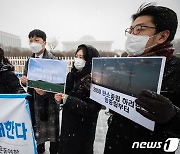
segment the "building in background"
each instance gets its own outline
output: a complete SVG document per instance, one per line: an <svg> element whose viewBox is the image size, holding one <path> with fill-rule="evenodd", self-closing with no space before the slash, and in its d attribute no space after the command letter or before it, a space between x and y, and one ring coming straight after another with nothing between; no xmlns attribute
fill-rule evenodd
<svg viewBox="0 0 180 154"><path fill-rule="evenodd" d="M21 48L21 41L20 37L12 34L0 31L0 46L5 47L3 48L12 47L16 47Z"/></svg>
<svg viewBox="0 0 180 154"><path fill-rule="evenodd" d="M99 50L100 51L111 51L113 41L96 41L92 36L86 35L82 37L77 41L64 41L62 42L63 46L63 51L69 51L76 50L78 45L83 44L88 44L93 46Z"/></svg>

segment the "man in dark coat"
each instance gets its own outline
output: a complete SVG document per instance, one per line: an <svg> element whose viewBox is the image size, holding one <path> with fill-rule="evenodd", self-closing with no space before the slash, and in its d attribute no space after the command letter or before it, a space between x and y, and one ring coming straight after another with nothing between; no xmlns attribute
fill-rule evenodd
<svg viewBox="0 0 180 154"><path fill-rule="evenodd" d="M117 113L113 113L111 122L109 124L108 133L107 131L106 140L104 154L150 154L157 154L166 153L165 151L170 151L174 143L166 139L171 138L180 138L180 109L177 107L180 107L179 99L180 91L180 59L174 56L171 42L174 38L176 32L177 26L177 17L176 13L172 10L168 8L160 6L153 5L150 3L140 7L137 13L132 16L133 21L131 27L126 30L127 39L125 44L126 50L129 57L138 56L165 56L166 58L165 68L163 78L161 90L161 94L156 93L148 90L144 90L140 93L135 102L140 106L135 109L142 115L151 120L155 121L155 127L154 132L124 117ZM139 143L143 146L133 146L134 141Z"/></svg>
<svg viewBox="0 0 180 154"><path fill-rule="evenodd" d="M2 48L0 48L0 94L6 94L21 93L25 93L25 91L21 85L20 84L18 77L15 75L14 70L14 66L10 63L8 59L4 57L4 52Z"/></svg>
<svg viewBox="0 0 180 154"><path fill-rule="evenodd" d="M54 100L54 94L52 93L46 92L40 89L36 88L28 88L28 93L30 93L32 97L29 98L31 115L32 118L32 122L35 134L35 137L37 141L37 149L38 153L43 153L45 150L45 143L46 141L50 141L50 154L57 154L58 150L58 146L59 126L59 111L58 106ZM32 31L29 34L30 47L33 53L31 57L36 58L53 59L54 57L51 53L47 51L45 47L46 43L46 35L43 31L36 29ZM25 66L24 72L21 81L24 85L27 84L28 60Z"/></svg>
<svg viewBox="0 0 180 154"><path fill-rule="evenodd" d="M91 81L90 76L92 61L92 57L99 57L99 53L94 47L87 45L83 44L79 46L75 55L75 59L72 70L68 74L66 84L66 89L65 94L56 94L55 99L59 101L63 98L63 103L62 120L59 149L59 154L93 154L93 143L94 143L96 127L98 115L101 108L101 105L94 101L90 99L90 83Z"/></svg>

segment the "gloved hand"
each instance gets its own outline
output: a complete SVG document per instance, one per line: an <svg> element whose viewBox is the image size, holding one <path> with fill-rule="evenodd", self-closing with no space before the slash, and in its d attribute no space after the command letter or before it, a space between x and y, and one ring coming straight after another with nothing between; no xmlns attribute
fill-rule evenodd
<svg viewBox="0 0 180 154"><path fill-rule="evenodd" d="M161 124L165 123L171 120L176 114L176 110L174 106L171 101L167 98L161 95L149 90L143 90L136 100L134 101L140 106L136 108L137 112L138 112L147 118Z"/></svg>

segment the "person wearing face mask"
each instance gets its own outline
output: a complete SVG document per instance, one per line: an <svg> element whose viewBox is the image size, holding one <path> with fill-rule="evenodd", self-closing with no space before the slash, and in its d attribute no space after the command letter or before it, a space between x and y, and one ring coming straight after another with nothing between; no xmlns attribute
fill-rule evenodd
<svg viewBox="0 0 180 154"><path fill-rule="evenodd" d="M79 45L75 54L74 63L71 72L67 76L65 94L59 93L55 94L55 100L59 103L63 104L62 119L60 138L59 149L59 154L93 154L93 143L94 143L96 127L98 115L101 108L100 104L90 99L90 85L91 79L90 72L91 74L92 57L99 57L98 51L93 47L89 45L82 44Z"/></svg>
<svg viewBox="0 0 180 154"><path fill-rule="evenodd" d="M37 150L39 154L45 152L45 143L46 141L50 141L50 149L49 147L50 154L57 154L58 150L58 145L59 125L59 110L58 106L54 100L54 94L52 93L46 92L40 89L36 88L29 88L28 87L27 92L32 95L29 98L29 102L32 121L32 123L35 135L35 138L37 142ZM29 38L29 44L30 48L33 53L31 57L34 58L54 59L54 57L51 53L47 51L45 47L46 43L46 34L42 31L38 29L35 29L30 32L28 36ZM26 85L28 80L27 76L28 68L28 64L29 60L28 60L25 66L24 72L22 78L21 77L21 82L25 87Z"/></svg>
<svg viewBox="0 0 180 154"><path fill-rule="evenodd" d="M143 57L152 56L165 56L166 60L160 95L147 89L142 90L135 101L138 106L137 111L144 116L149 119L155 121L155 125L154 132L124 117L117 113L113 112L106 136L106 141L104 150L104 154L120 154L118 153L127 154L159 154L166 153L165 150L172 150L173 141L168 143L167 138L180 138L180 105L179 101L180 87L180 58L173 56L174 49L171 42L174 38L177 28L178 22L176 13L172 10L166 7L160 6L150 3L146 4L142 4L138 10L138 12L132 15L132 23L131 27L125 30L127 38L125 45L126 51L129 57L135 57L139 56ZM133 143L136 142L143 143L137 148L133 148ZM175 150L170 153L175 153L176 148Z"/></svg>

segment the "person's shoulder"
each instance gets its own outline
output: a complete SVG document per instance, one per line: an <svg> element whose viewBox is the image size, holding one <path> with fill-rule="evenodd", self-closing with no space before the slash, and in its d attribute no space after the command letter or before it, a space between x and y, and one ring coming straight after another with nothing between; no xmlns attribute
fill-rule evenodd
<svg viewBox="0 0 180 154"><path fill-rule="evenodd" d="M67 78L69 78L73 76L73 73L72 72L68 72L67 74Z"/></svg>
<svg viewBox="0 0 180 154"><path fill-rule="evenodd" d="M34 53L29 57L27 59L26 64L28 64L30 59L31 58L35 58L35 54Z"/></svg>
<svg viewBox="0 0 180 154"><path fill-rule="evenodd" d="M42 57L50 59L55 59L55 56L50 52L45 49L44 54L44 56Z"/></svg>
<svg viewBox="0 0 180 154"><path fill-rule="evenodd" d="M172 61L179 65L180 65L180 57L178 57L174 55L172 57Z"/></svg>
<svg viewBox="0 0 180 154"><path fill-rule="evenodd" d="M4 79L9 81L10 80L14 81L12 80L17 79L18 79L18 78L14 72L15 71L8 70L3 72L3 77Z"/></svg>
<svg viewBox="0 0 180 154"><path fill-rule="evenodd" d="M170 67L169 68L174 70L175 68L176 72L180 72L180 57L178 57L174 55L173 55L170 60L169 59L166 65L166 67Z"/></svg>
<svg viewBox="0 0 180 154"><path fill-rule="evenodd" d="M170 64L180 65L180 57L178 57L174 55L166 62Z"/></svg>
<svg viewBox="0 0 180 154"><path fill-rule="evenodd" d="M11 70L7 71L7 73L9 76L15 78L13 77L18 78L14 72L15 71L9 71Z"/></svg>

